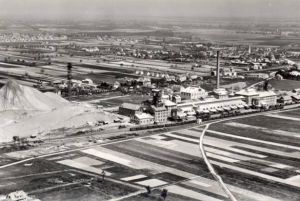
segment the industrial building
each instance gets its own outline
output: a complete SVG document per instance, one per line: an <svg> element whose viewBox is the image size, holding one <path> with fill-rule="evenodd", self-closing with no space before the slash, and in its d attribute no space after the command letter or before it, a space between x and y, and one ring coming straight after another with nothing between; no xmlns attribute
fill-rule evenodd
<svg viewBox="0 0 300 201"><path fill-rule="evenodd" d="M171 116L171 112L172 110L177 108L177 104L176 103L169 100L165 100L163 101L166 108L168 112L168 116Z"/></svg>
<svg viewBox="0 0 300 201"><path fill-rule="evenodd" d="M180 94L182 99L185 100L194 100L207 97L208 93L203 89L198 87L189 87L185 88L181 89L181 90Z"/></svg>
<svg viewBox="0 0 300 201"><path fill-rule="evenodd" d="M235 97L230 97L219 99L213 98L209 98L205 100L201 101L196 101L178 104L177 107L181 109L183 111L190 112L194 110L194 111L201 112L221 112L225 110L240 109L244 108L248 106L243 100L244 97L240 96L233 96Z"/></svg>
<svg viewBox="0 0 300 201"><path fill-rule="evenodd" d="M275 106L277 103L277 94L272 91L258 91L254 89L245 89L235 93L238 95L243 96L246 103L250 105L253 105L259 107L266 106L264 107Z"/></svg>
<svg viewBox="0 0 300 201"><path fill-rule="evenodd" d="M127 103L123 103L119 108L119 114L130 117L132 119L134 116L136 114L140 112L141 112L141 106L136 104Z"/></svg>
<svg viewBox="0 0 300 201"><path fill-rule="evenodd" d="M153 124L154 122L154 117L151 115L147 113L138 113L136 114L135 114L133 118L133 122L139 125L146 125Z"/></svg>
<svg viewBox="0 0 300 201"><path fill-rule="evenodd" d="M169 114L168 110L165 105L165 104L162 99L163 94L162 91L158 90L154 90L152 91L153 95L153 98L152 103L149 108L149 112L154 116L154 123L160 124L161 123L165 123L167 122L168 114Z"/></svg>
<svg viewBox="0 0 300 201"><path fill-rule="evenodd" d="M160 124L161 123L166 123L167 121L168 115L168 111L164 105L160 106L158 106L152 105L150 111L152 115L153 113L154 119L154 123Z"/></svg>

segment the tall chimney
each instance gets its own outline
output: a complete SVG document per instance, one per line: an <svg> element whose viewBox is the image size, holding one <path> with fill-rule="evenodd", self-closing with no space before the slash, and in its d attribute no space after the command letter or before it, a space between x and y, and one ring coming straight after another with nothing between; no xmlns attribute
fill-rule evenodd
<svg viewBox="0 0 300 201"><path fill-rule="evenodd" d="M217 90L220 86L220 76L219 61L219 53L220 53L218 49L217 54L217 64L216 69L217 83Z"/></svg>
<svg viewBox="0 0 300 201"><path fill-rule="evenodd" d="M67 71L68 75L67 73L68 85L68 97L70 100L71 96L71 86L72 72L72 64L70 63L68 63L67 67L68 73Z"/></svg>

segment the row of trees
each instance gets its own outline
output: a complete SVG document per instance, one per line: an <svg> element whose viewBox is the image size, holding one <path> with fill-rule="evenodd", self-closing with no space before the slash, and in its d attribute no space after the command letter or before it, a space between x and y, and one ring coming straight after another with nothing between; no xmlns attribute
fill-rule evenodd
<svg viewBox="0 0 300 201"><path fill-rule="evenodd" d="M281 75L284 79L299 80L300 80L300 72L298 70L299 74L299 75L293 75L292 76L291 71L287 71L281 70L277 72L276 75Z"/></svg>

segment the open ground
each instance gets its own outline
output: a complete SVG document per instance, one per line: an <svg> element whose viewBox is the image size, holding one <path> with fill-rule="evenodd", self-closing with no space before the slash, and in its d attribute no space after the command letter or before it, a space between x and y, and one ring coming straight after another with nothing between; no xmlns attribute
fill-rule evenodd
<svg viewBox="0 0 300 201"><path fill-rule="evenodd" d="M10 167L0 169L1 180L0 191L6 192L11 190L26 189L31 195L44 200L77 200L84 199L95 200L97 196L106 199L124 198L124 200L156 200L159 195L159 189L165 188L169 190L170 200L228 200L227 196L209 172L198 149L199 139L203 126L197 126L192 128L142 137L104 145L100 145L76 151L46 157L23 163ZM210 162L232 192L238 200L247 201L261 200L280 201L298 201L300 193L300 150L299 146L300 116L300 109L290 111L267 113L256 116L240 118L214 123L210 126L204 138L204 148ZM149 196L145 197L141 190L148 185L156 190ZM83 196L90 197L69 197L77 194L75 189L82 189L86 192ZM102 171L105 171L107 179L103 183L101 179ZM36 185L27 185L32 182Z"/></svg>

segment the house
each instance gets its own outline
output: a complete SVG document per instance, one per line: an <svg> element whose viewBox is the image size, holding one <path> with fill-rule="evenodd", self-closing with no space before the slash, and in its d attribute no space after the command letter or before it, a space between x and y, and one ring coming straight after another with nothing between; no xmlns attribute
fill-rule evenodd
<svg viewBox="0 0 300 201"><path fill-rule="evenodd" d="M237 72L233 70L235 69L232 68L228 69L227 67L225 70L225 67L221 73L222 76L227 77L237 77Z"/></svg>
<svg viewBox="0 0 300 201"><path fill-rule="evenodd" d="M292 92L294 93L298 93L299 95L300 91L300 88L295 88L297 89L293 89Z"/></svg>
<svg viewBox="0 0 300 201"><path fill-rule="evenodd" d="M136 114L141 111L141 106L136 104L128 103L123 103L119 108L119 114L130 117L131 118L133 118L135 114Z"/></svg>
<svg viewBox="0 0 300 201"><path fill-rule="evenodd" d="M154 117L151 115L147 113L138 113L134 115L133 120L136 124L141 125L146 125L153 124L154 122Z"/></svg>
<svg viewBox="0 0 300 201"><path fill-rule="evenodd" d="M275 77L276 80L283 80L283 76L279 74L278 73Z"/></svg>
<svg viewBox="0 0 300 201"><path fill-rule="evenodd" d="M189 79L194 80L198 78L198 75L196 74L190 74L189 77Z"/></svg>
<svg viewBox="0 0 300 201"><path fill-rule="evenodd" d="M228 69L230 68L222 68L220 71L220 76L225 77L237 77L237 72L232 68ZM214 71L213 70L212 75L215 76L217 75L216 71Z"/></svg>
<svg viewBox="0 0 300 201"><path fill-rule="evenodd" d="M261 70L263 68L261 63L253 62L251 62L250 65L251 65L251 69L256 70Z"/></svg>
<svg viewBox="0 0 300 201"><path fill-rule="evenodd" d="M185 75L177 75L176 80L182 82L186 81L187 80L187 76Z"/></svg>
<svg viewBox="0 0 300 201"><path fill-rule="evenodd" d="M163 101L168 100L170 100L170 95L168 95L163 92L162 96L161 97L162 102Z"/></svg>
<svg viewBox="0 0 300 201"><path fill-rule="evenodd" d="M293 102L298 103L300 103L300 95L295 95L297 94L291 96L293 101Z"/></svg>
<svg viewBox="0 0 300 201"><path fill-rule="evenodd" d="M147 87L151 86L151 79L148 77L141 77L136 80L140 85Z"/></svg>
<svg viewBox="0 0 300 201"><path fill-rule="evenodd" d="M113 83L113 89L117 89L121 86L120 82L116 81Z"/></svg>
<svg viewBox="0 0 300 201"><path fill-rule="evenodd" d="M166 76L166 81L168 82L177 80L175 79L177 78L173 75L168 75L170 76Z"/></svg>
<svg viewBox="0 0 300 201"><path fill-rule="evenodd" d="M73 79L71 81L71 86L74 87L80 87L82 85L82 81Z"/></svg>
<svg viewBox="0 0 300 201"><path fill-rule="evenodd" d="M176 103L180 103L181 101L181 96L177 95L173 95L172 98L172 102Z"/></svg>

